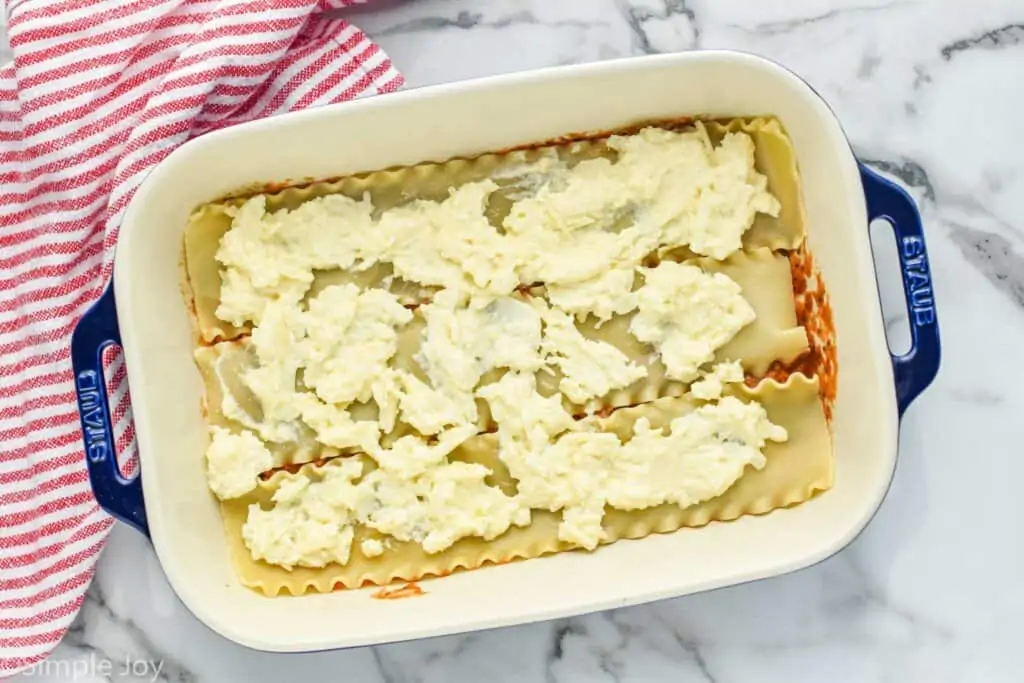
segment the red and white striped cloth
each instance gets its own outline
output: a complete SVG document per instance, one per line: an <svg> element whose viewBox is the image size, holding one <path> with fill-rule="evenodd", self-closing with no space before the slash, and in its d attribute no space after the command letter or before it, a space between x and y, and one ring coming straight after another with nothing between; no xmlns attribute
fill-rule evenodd
<svg viewBox="0 0 1024 683"><path fill-rule="evenodd" d="M7 11L13 63L0 67L0 677L13 674L45 658L61 638L79 608L112 521L96 505L88 483L69 361L69 336L76 321L101 291L111 272L113 251L124 209L147 172L178 145L195 136L245 120L396 89L403 83L385 54L356 27L324 13L360 0L9 0ZM105 360L116 408L118 439L124 468L131 471L134 447L123 362L117 352Z"/></svg>

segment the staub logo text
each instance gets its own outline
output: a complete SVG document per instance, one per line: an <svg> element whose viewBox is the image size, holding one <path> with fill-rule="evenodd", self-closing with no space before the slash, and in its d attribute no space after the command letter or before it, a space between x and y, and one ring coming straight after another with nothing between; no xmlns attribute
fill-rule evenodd
<svg viewBox="0 0 1024 683"><path fill-rule="evenodd" d="M905 261L904 268L904 276L914 322L919 327L935 323L935 313L931 280L930 279L923 240L919 237L904 237L901 242Z"/></svg>
<svg viewBox="0 0 1024 683"><path fill-rule="evenodd" d="M109 453L109 446L105 425L105 407L103 403L104 399L100 389L100 379L96 372L90 370L79 373L76 379L78 391L78 407L82 418L87 457L93 462L99 462L105 460Z"/></svg>

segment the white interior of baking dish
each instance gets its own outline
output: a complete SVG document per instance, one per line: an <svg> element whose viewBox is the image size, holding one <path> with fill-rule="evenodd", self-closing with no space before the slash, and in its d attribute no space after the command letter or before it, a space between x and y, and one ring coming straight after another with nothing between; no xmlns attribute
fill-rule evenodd
<svg viewBox="0 0 1024 683"><path fill-rule="evenodd" d="M202 621L229 638L259 649L297 651L359 645L518 623L638 603L780 574L815 562L843 547L868 522L888 487L895 462L897 411L870 250L863 196L856 164L837 120L814 92L794 75L762 59L738 53L702 52L569 67L420 89L260 121L203 137L178 149L155 170L134 198L122 229L115 270L117 304L133 400L149 524L155 549L176 592ZM635 541L623 541L590 554L576 552L461 573L421 584L428 594L412 600L373 600L368 589L271 600L239 585L230 566L217 506L206 488L203 469L204 427L198 406L202 385L191 358L192 333L179 290L179 249L186 218L193 207L253 182L325 177L493 150L579 131L609 129L643 120L697 114L720 116L775 114L792 137L803 179L811 248L831 294L838 340L839 389L834 421L836 480L833 490L796 508Z"/></svg>

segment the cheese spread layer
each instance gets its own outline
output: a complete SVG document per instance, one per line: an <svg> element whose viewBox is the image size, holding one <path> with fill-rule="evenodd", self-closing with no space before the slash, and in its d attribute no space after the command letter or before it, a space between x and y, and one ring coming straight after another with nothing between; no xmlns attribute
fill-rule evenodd
<svg viewBox="0 0 1024 683"><path fill-rule="evenodd" d="M724 361L713 366L710 371L702 373L701 378L690 385L690 393L696 398L704 400L712 400L720 398L725 385L742 383L745 378L743 369L739 361Z"/></svg>
<svg viewBox="0 0 1024 683"><path fill-rule="evenodd" d="M638 311L630 326L630 331L641 341L653 344L664 362L670 378L686 382L696 379L700 365L712 360L715 350L727 343L736 333L755 318L754 310L743 297L740 286L722 273L709 274L692 265L665 261L654 268L643 269L645 284L637 291Z"/></svg>
<svg viewBox="0 0 1024 683"><path fill-rule="evenodd" d="M251 491L256 487L258 475L273 466L273 459L269 451L259 439L250 431L243 431L236 435L226 429L214 426L210 431L211 440L206 452L208 485L221 500L239 497Z"/></svg>
<svg viewBox="0 0 1024 683"><path fill-rule="evenodd" d="M695 411L673 420L667 431L653 430L645 419L636 422L633 437L624 443L614 434L597 430L591 422L575 423L565 412L538 395L524 378L508 375L484 393L499 424L500 456L517 482L519 498L529 507L564 511L558 538L586 548L594 548L605 538L601 523L606 505L625 510L648 508L670 502L685 508L722 494L741 476L748 465L760 470L766 461L761 450L767 441L786 441L786 430L770 422L763 407L755 402L745 403L731 396L699 407ZM505 382L508 391L498 389Z"/></svg>
<svg viewBox="0 0 1024 683"><path fill-rule="evenodd" d="M243 540L255 559L290 568L294 566L322 567L331 562L346 564L349 560L354 534L355 509L358 505L359 493L354 481L361 475L363 467L358 460L334 460L331 467L324 468L322 480L315 482L306 477L284 477L273 496L273 507L266 510L255 504L250 505L248 517L242 530Z"/></svg>
<svg viewBox="0 0 1024 683"><path fill-rule="evenodd" d="M529 303L510 297L502 297L481 308L469 308L460 302L456 293L446 290L421 309L427 325L417 360L430 379L434 387L442 392L471 394L484 373L495 368L531 371L537 370L545 363L540 355L541 339L541 315Z"/></svg>
<svg viewBox="0 0 1024 683"><path fill-rule="evenodd" d="M616 315L623 315L635 309L638 303L633 287L636 277L635 268L622 267L609 270L588 280L570 284L549 284L546 288L547 297L552 305L581 319L585 319L589 314L601 321L605 321Z"/></svg>
<svg viewBox="0 0 1024 683"><path fill-rule="evenodd" d="M403 307L393 295L382 289L361 290L353 284L330 286L312 300L303 318L307 336L302 351L304 358L304 383L326 402L339 403L370 400L373 382L387 367L387 363L397 350L397 329L412 320L412 313Z"/></svg>
<svg viewBox="0 0 1024 683"><path fill-rule="evenodd" d="M360 460L345 458L333 460L321 469L319 481L303 473L282 475L270 509L251 504L242 537L254 558L290 568L294 566L320 567L330 562L347 564L357 523L395 539L419 543L427 553L438 553L465 536L476 536L489 540L505 532L511 525L524 526L530 522L530 512L519 499L507 495L483 481L491 471L479 464L446 461L446 456L473 432L454 430L433 446L414 436L401 437L389 450L378 449L373 455L378 467L367 472ZM370 557L385 552L381 541L364 541L359 548Z"/></svg>
<svg viewBox="0 0 1024 683"><path fill-rule="evenodd" d="M308 289L316 269L365 268L377 262L389 263L400 278L431 287L462 290L483 302L509 293L519 284L585 285L583 297L605 296L599 290L614 290L620 298L626 272L654 250L686 246L695 253L722 259L741 247L741 239L758 212L777 216L780 206L767 190L767 180L754 169L752 140L744 133L728 133L717 147L699 122L692 131L679 132L647 127L634 135L610 137L606 143L616 158L587 159L571 167L538 160L535 190L516 196L499 226L491 225L486 214L488 202L500 187L491 179L463 184L441 201L418 200L394 207L374 219L372 202L335 195L312 199L295 209L267 213L264 197L254 197L233 211L234 220L216 255L222 267L221 304L217 315L232 324L259 323L268 301L298 302ZM627 298L593 306L598 315L630 305ZM612 269L624 271L610 280L605 274ZM580 313L579 304L570 304L571 312Z"/></svg>
<svg viewBox="0 0 1024 683"><path fill-rule="evenodd" d="M625 387L646 376L647 370L631 361L624 353L608 343L584 337L569 315L557 309L544 307L542 315L544 320L544 338L543 345L550 361L559 368L563 376L560 382L560 390L574 403L584 403L591 398L603 396L616 389Z"/></svg>
<svg viewBox="0 0 1024 683"><path fill-rule="evenodd" d="M569 165L545 157L529 175L531 182L506 195L494 179L465 183L438 200L418 199L378 212L369 197L358 200L333 195L307 201L295 209L269 213L261 196L238 206L216 256L222 267L221 302L216 314L234 325L249 325L252 363L240 377L260 407L258 416L243 412L233 394L224 390L223 413L248 428L239 434L214 431L207 458L211 490L224 499L247 495L274 459L261 441L288 442L312 433L323 446L358 453L292 474L279 474L271 506L252 505L242 535L254 558L287 567L349 562L356 527L363 526L382 536L359 542L359 551L369 558L385 553L391 540L420 544L427 553L438 553L468 535L488 540L530 521L530 509L562 511L559 539L589 549L603 541L602 521L606 507L638 509L670 503L685 507L722 494L750 467L762 468L765 441L786 439L785 431L770 422L761 405L722 396L723 384L744 379L739 362L708 367L717 351L755 318L735 281L692 264L663 261L649 268L647 258L678 246L719 260L736 251L758 212L776 215L780 209L753 163L753 143L745 133L728 133L716 147L700 124L685 133L652 128L606 140L610 155ZM610 343L586 337L576 325L592 315L599 324L629 314L629 332L661 357L670 379L693 383L692 396L710 401L658 431L641 419L629 440L601 430L596 419L575 420L563 402L581 405L634 385L648 375L647 368ZM500 457L517 485L513 496L487 483L488 468L448 457L483 426L477 405L481 400L498 426ZM352 283L311 286L318 271L365 271L376 263L430 295L414 307L405 307L382 280L369 288ZM559 392L549 397L537 392L537 373L553 373ZM410 334L418 335L415 351L402 350ZM495 220L494 200L508 208Z"/></svg>
<svg viewBox="0 0 1024 683"><path fill-rule="evenodd" d="M267 302L276 300L296 305L313 282L313 269L348 268L365 257L374 258L364 246L365 236L372 227L371 213L374 206L368 201L356 201L341 195L331 195L306 203L291 211L266 212L266 197L257 195L235 210L231 228L223 237L215 258L223 265L221 299L217 316L238 326L248 321L259 323Z"/></svg>

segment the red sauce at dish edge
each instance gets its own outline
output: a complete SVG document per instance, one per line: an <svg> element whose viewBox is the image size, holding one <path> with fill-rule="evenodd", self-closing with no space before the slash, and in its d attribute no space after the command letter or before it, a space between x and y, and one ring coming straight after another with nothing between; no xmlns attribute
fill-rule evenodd
<svg viewBox="0 0 1024 683"><path fill-rule="evenodd" d="M812 254L803 246L798 250L789 253L793 285L795 309L798 323L806 329L810 348L808 352L789 365L788 371L818 377L819 390L826 419L830 421L837 393L838 369L835 328L831 303ZM770 377L774 369L770 367L769 372Z"/></svg>
<svg viewBox="0 0 1024 683"><path fill-rule="evenodd" d="M376 591L371 594L371 599L390 600L421 596L427 594L415 581L406 583L404 586L391 587L385 586Z"/></svg>

